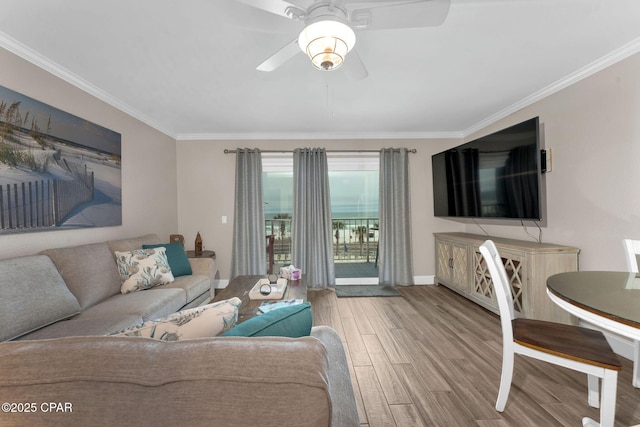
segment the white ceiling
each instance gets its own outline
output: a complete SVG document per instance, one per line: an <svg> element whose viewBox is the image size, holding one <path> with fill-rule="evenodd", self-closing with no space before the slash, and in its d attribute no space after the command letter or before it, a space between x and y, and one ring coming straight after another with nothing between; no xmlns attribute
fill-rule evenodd
<svg viewBox="0 0 640 427"><path fill-rule="evenodd" d="M209 138L367 138L462 137L596 71L640 51L640 0L452 0L448 17L440 27L356 32L358 52L370 74L363 80L350 80L342 68L331 72L316 71L302 53L272 73L259 72L254 67L295 37L304 25L230 0L2 0L0 19L0 46L12 51L177 139ZM288 0L293 3L309 4L309 0Z"/></svg>

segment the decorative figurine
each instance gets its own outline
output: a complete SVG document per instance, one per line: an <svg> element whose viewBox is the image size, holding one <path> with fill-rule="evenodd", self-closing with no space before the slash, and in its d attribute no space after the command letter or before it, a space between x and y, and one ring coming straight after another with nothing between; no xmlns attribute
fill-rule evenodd
<svg viewBox="0 0 640 427"><path fill-rule="evenodd" d="M202 255L203 251L203 245L201 236L199 232L198 231L195 241L195 256L198 257Z"/></svg>

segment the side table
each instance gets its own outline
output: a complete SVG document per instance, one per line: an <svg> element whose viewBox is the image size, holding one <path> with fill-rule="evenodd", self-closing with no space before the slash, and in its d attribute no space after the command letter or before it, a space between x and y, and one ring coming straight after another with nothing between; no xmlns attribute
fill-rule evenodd
<svg viewBox="0 0 640 427"><path fill-rule="evenodd" d="M216 257L215 251L208 250L204 250L201 255L197 256L196 255L194 250L188 250L187 249L186 254L188 258L211 258L215 259Z"/></svg>

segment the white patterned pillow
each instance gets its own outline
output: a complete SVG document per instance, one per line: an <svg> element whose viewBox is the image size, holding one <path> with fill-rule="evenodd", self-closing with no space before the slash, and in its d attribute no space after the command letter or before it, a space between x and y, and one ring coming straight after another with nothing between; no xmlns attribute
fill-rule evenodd
<svg viewBox="0 0 640 427"><path fill-rule="evenodd" d="M237 321L239 307L242 303L238 297L229 299L198 307L177 312L163 319L145 322L141 325L118 332L112 335L146 337L166 341L177 341L196 338L213 337L234 327Z"/></svg>
<svg viewBox="0 0 640 427"><path fill-rule="evenodd" d="M117 262L118 270L122 284L121 289L122 294L146 289L163 284L169 283L174 281L174 277L171 271L166 254L166 248L164 247L149 249L138 249L127 252L115 252Z"/></svg>

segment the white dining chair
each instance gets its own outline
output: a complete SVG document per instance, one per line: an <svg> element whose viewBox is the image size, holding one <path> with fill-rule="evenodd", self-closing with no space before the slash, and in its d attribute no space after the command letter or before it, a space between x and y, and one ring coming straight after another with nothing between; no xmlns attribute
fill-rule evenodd
<svg viewBox="0 0 640 427"><path fill-rule="evenodd" d="M500 314L503 339L503 354L501 380L495 409L500 412L504 411L510 390L513 374L515 353L588 374L588 404L596 408L600 407L600 424L587 417L582 420L583 426L597 426L610 427L614 426L617 386L617 375L621 368L619 360L600 331L569 325L532 319L516 318L514 314L513 301L509 280L501 258L493 241L488 240L480 246L480 251L486 263L494 287ZM601 394L598 379L602 380Z"/></svg>
<svg viewBox="0 0 640 427"><path fill-rule="evenodd" d="M623 241L624 245L628 271L634 273L639 273L637 257L640 253L640 240L624 239ZM640 388L640 341L634 340L633 343L633 366L632 385L636 388Z"/></svg>

